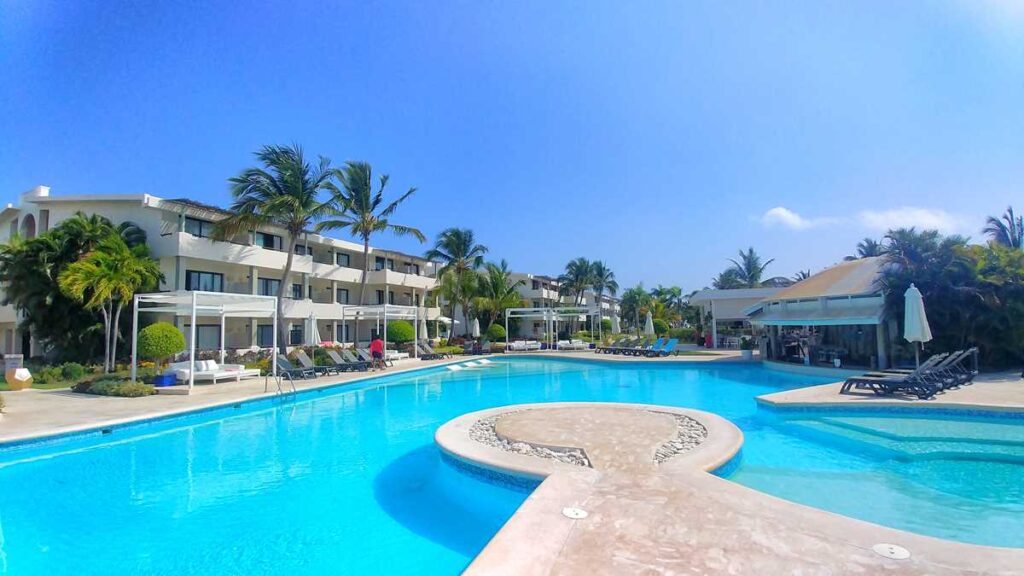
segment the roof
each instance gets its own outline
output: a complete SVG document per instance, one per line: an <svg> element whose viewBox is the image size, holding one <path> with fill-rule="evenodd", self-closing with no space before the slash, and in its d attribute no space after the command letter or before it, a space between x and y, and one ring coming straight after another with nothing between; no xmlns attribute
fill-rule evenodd
<svg viewBox="0 0 1024 576"><path fill-rule="evenodd" d="M880 292L878 282L884 262L883 257L870 257L836 264L771 296L770 300L792 300L842 296L857 296L874 294Z"/></svg>
<svg viewBox="0 0 1024 576"><path fill-rule="evenodd" d="M707 289L701 290L690 296L689 301L692 303L696 303L714 300L747 299L763 299L774 295L784 289L776 287L765 287L761 288L723 289Z"/></svg>
<svg viewBox="0 0 1024 576"><path fill-rule="evenodd" d="M755 314L751 320L764 325L791 326L851 325L870 324L880 324L884 307L880 303L838 308L818 308L810 310L773 310L760 314Z"/></svg>

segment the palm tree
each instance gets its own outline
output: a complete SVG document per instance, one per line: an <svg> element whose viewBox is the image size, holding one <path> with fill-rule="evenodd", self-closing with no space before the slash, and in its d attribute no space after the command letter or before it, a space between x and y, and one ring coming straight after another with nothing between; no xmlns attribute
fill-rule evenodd
<svg viewBox="0 0 1024 576"><path fill-rule="evenodd" d="M810 278L811 274L810 269L806 270L801 270L797 272L794 276L792 280L795 282L799 282Z"/></svg>
<svg viewBox="0 0 1024 576"><path fill-rule="evenodd" d="M573 296L573 305L576 306L580 305L584 291L593 284L593 269L589 260L583 257L579 257L571 261L566 265L564 273L558 277L560 295Z"/></svg>
<svg viewBox="0 0 1024 576"><path fill-rule="evenodd" d="M591 282L590 287L594 292L596 299L596 304L599 314L598 325L603 321L603 314L602 301L603 295L607 292L610 296L614 297L618 290L619 286L615 278L615 273L600 260L596 260L591 263L591 272L590 270Z"/></svg>
<svg viewBox="0 0 1024 576"><path fill-rule="evenodd" d="M729 268L716 276L712 282L712 287L719 290L736 289L744 287L743 283L740 278L737 272L734 268Z"/></svg>
<svg viewBox="0 0 1024 576"><path fill-rule="evenodd" d="M880 242L871 238L863 238L857 245L857 254L854 256L846 256L843 260L850 261L864 258L882 256L885 252L885 246Z"/></svg>
<svg viewBox="0 0 1024 576"><path fill-rule="evenodd" d="M997 218L991 216L987 217L983 233L987 235L993 243L1012 248L1024 248L1024 217L1015 215L1012 206L1007 208L1003 215Z"/></svg>
<svg viewBox="0 0 1024 576"><path fill-rule="evenodd" d="M746 251L739 251L739 261L731 259L729 260L733 265L732 269L735 271L736 278L743 287L750 288L760 287L763 283L762 278L765 270L775 259L769 259L762 263L760 256L751 247ZM768 280L771 282L777 282L776 278Z"/></svg>
<svg viewBox="0 0 1024 576"><path fill-rule="evenodd" d="M506 309L523 306L524 300L518 291L525 283L523 279L513 282L507 262L503 259L499 264L487 263L485 267L485 273L480 275L476 292L475 307L478 312L487 313L488 325L500 320Z"/></svg>
<svg viewBox="0 0 1024 576"><path fill-rule="evenodd" d="M369 271L369 243L373 234L379 232L390 232L397 236L412 236L422 243L426 241L424 234L416 228L389 222L400 205L415 193L416 188L411 188L395 200L383 207L384 199L383 194L389 179L388 175L380 176L377 191L373 190L372 168L369 163L348 161L343 169L336 169L332 172L341 185L341 189L333 188L329 217L316 226L317 231L346 229L363 241L364 266L361 281L359 303L366 304L365 298L367 279Z"/></svg>
<svg viewBox="0 0 1024 576"><path fill-rule="evenodd" d="M624 318L628 319L638 334L641 326L641 316L646 314L650 308L651 300L651 296L641 283L633 287L628 289L623 293L620 308L622 314Z"/></svg>
<svg viewBox="0 0 1024 576"><path fill-rule="evenodd" d="M329 159L320 156L315 167L306 162L301 147L294 145L289 147L277 146L265 146L254 154L263 168L254 167L243 170L238 176L229 179L231 193L234 200L230 208L232 215L214 224L213 239L221 240L268 226L282 228L286 234L287 256L277 294L277 318L284 318L284 297L292 269L296 243L300 235L329 212L332 205L319 199L322 192L336 190L331 180L333 176ZM287 323L278 322L278 338L282 352L287 347Z"/></svg>
<svg viewBox="0 0 1024 576"><path fill-rule="evenodd" d="M469 304L473 293L465 289L468 276L475 276L476 271L483 265L484 256L488 249L484 246L476 243L473 231L469 229L449 228L442 231L436 239L434 247L426 252L425 257L443 264L439 274L440 278L450 277L449 282L452 289L453 304L461 305L465 322L464 329L468 329L469 317Z"/></svg>
<svg viewBox="0 0 1024 576"><path fill-rule="evenodd" d="M162 278L158 263L149 256L147 247L143 244L131 249L120 235L112 234L99 243L96 249L80 260L68 266L60 275L58 280L60 288L69 298L84 304L86 309L94 310L99 309L103 317L105 337L104 369L106 373L114 369L121 311L139 289L149 289L158 285Z"/></svg>

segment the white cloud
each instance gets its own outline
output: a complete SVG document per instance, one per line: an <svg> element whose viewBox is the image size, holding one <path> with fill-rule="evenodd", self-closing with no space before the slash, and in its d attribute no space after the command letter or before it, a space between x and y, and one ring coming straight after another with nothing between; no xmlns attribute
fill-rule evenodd
<svg viewBox="0 0 1024 576"><path fill-rule="evenodd" d="M793 230L803 230L834 222L836 219L828 218L806 218L797 213L782 206L778 206L767 211L761 216L760 220L762 224L768 227L781 227Z"/></svg>
<svg viewBox="0 0 1024 576"><path fill-rule="evenodd" d="M894 228L914 227L920 229L935 229L945 233L952 233L963 229L962 219L943 210L917 207L901 207L882 211L866 210L860 212L857 219L862 226L875 230L884 232Z"/></svg>

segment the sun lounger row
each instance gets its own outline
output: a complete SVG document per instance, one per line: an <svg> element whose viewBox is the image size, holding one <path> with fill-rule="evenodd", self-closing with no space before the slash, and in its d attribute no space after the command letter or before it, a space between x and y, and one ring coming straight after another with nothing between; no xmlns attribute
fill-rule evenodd
<svg viewBox="0 0 1024 576"><path fill-rule="evenodd" d="M595 349L596 353L649 357L662 357L667 356L673 353L678 344L678 339L674 338L668 339L660 338L649 346L643 345L643 339L624 340L620 340L607 347L599 347Z"/></svg>
<svg viewBox="0 0 1024 576"><path fill-rule="evenodd" d="M896 369L879 372L874 372L847 379L841 388L840 393L846 393L855 388L870 390L878 395L889 395L897 393L911 394L921 399L928 399L945 390L972 383L977 373L977 348L933 355L915 369Z"/></svg>
<svg viewBox="0 0 1024 576"><path fill-rule="evenodd" d="M193 377L195 382L210 382L215 383L219 381L239 381L244 378L252 378L259 377L262 373L257 369L248 369L242 364L228 364L220 365L214 360L195 361L195 371ZM171 363L165 373L175 375L177 381L188 382L192 368L190 361Z"/></svg>
<svg viewBox="0 0 1024 576"><path fill-rule="evenodd" d="M425 340L414 344L415 347L419 356L422 360L430 360L446 358L451 358L452 354L446 352L442 353L436 352Z"/></svg>

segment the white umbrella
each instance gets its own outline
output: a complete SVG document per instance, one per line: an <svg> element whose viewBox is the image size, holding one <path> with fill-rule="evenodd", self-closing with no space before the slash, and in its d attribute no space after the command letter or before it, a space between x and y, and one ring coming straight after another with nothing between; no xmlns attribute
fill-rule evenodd
<svg viewBox="0 0 1024 576"><path fill-rule="evenodd" d="M320 344L321 340L315 316L311 315L307 320L307 326L305 331L306 337L306 344L310 346L316 346Z"/></svg>
<svg viewBox="0 0 1024 576"><path fill-rule="evenodd" d="M428 329L427 322L425 317L421 317L419 328L419 334L420 338L424 340L428 339Z"/></svg>
<svg viewBox="0 0 1024 576"><path fill-rule="evenodd" d="M618 315L616 314L611 317L611 333L620 333L621 331L620 321Z"/></svg>
<svg viewBox="0 0 1024 576"><path fill-rule="evenodd" d="M644 328L644 334L647 336L653 336L655 333L652 315L650 311L648 311Z"/></svg>
<svg viewBox="0 0 1024 576"><path fill-rule="evenodd" d="M925 309L921 292L912 283L905 293L904 338L910 343L923 343L931 340L932 336ZM919 345L915 345L915 357L918 368L920 366Z"/></svg>
<svg viewBox="0 0 1024 576"><path fill-rule="evenodd" d="M471 329L473 338L480 338L480 327L478 319L474 318Z"/></svg>

